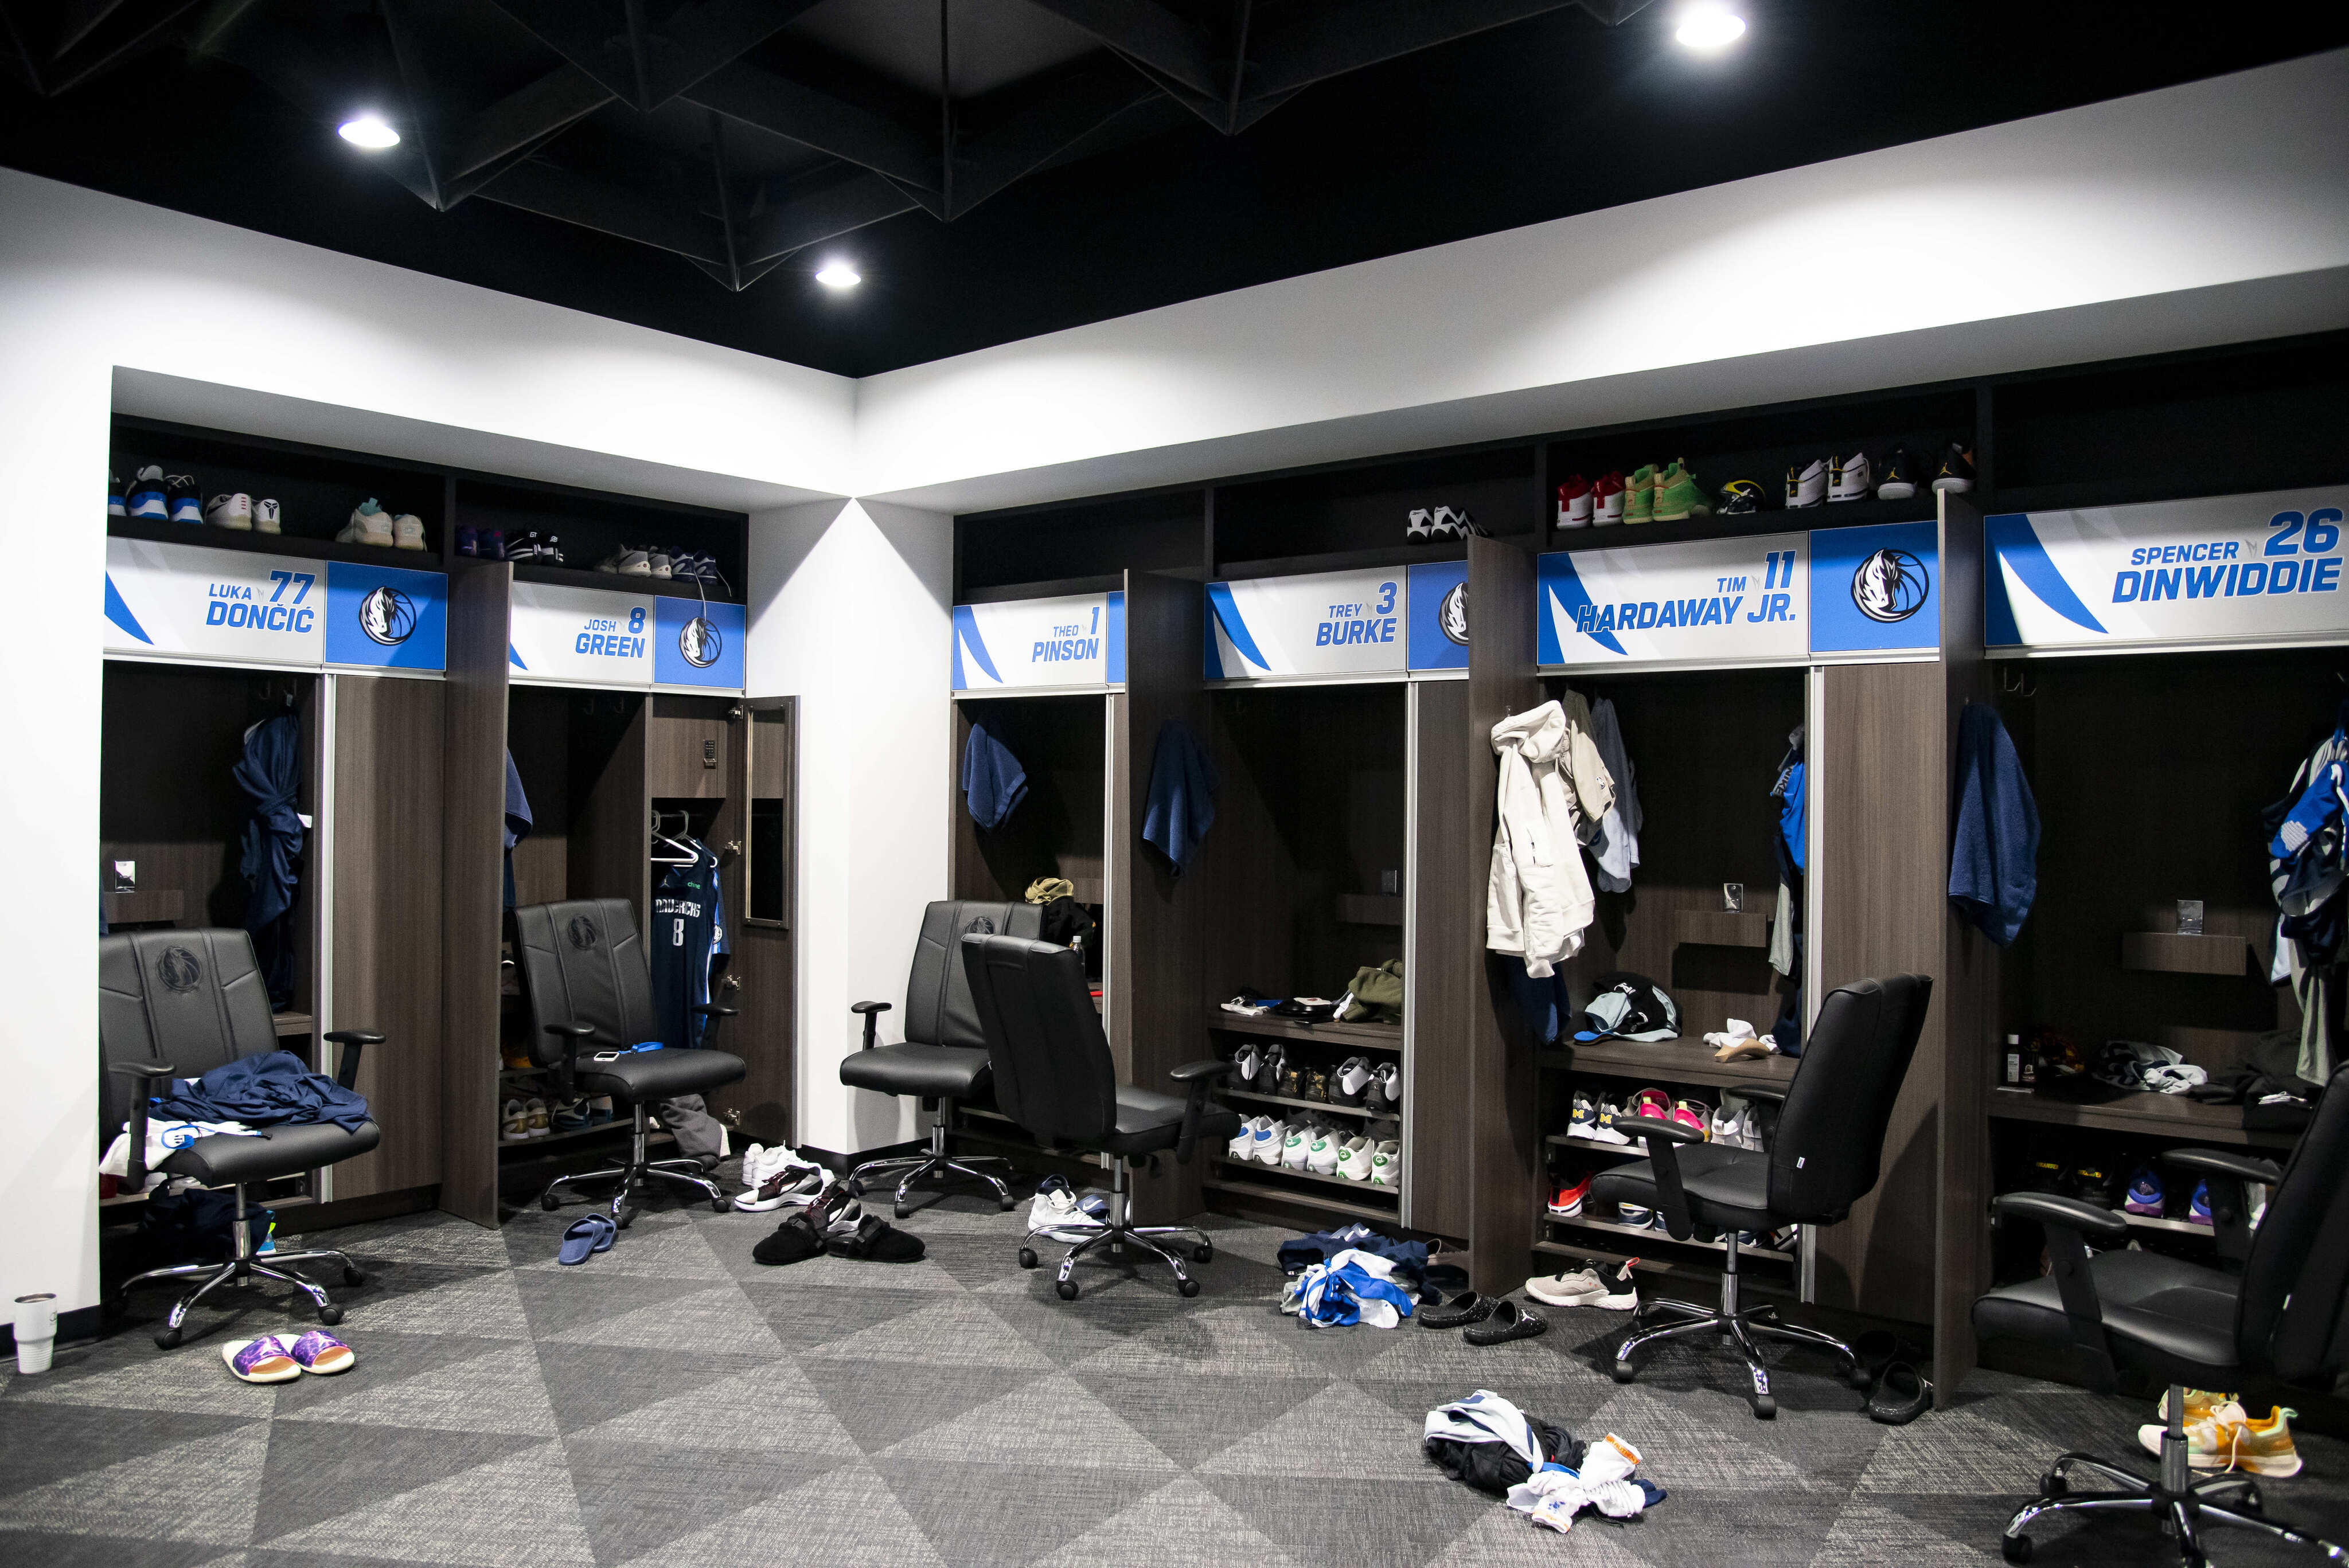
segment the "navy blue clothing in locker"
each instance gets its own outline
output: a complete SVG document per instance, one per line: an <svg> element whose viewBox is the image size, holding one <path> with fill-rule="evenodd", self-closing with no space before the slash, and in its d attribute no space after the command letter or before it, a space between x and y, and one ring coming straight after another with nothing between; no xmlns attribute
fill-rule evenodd
<svg viewBox="0 0 2349 1568"><path fill-rule="evenodd" d="M292 918L305 827L297 807L301 729L298 718L285 713L254 726L246 734L243 755L233 769L233 779L253 802L243 837L240 870L247 890L243 924L253 939L256 960L275 1011L286 1008L293 999L295 935Z"/></svg>
<svg viewBox="0 0 2349 1568"><path fill-rule="evenodd" d="M2022 927L2035 898L2037 851L2042 830L2034 800L2012 740L1993 707L1970 702L1961 710L1956 756L1957 807L1948 893L1961 913L2001 946L2011 944Z"/></svg>
<svg viewBox="0 0 2349 1568"><path fill-rule="evenodd" d="M690 1009L709 1003L716 955L728 952L717 856L695 841L698 857L695 865L668 867L653 896L649 943L655 1012L662 1045L673 1047L699 1046L705 1020Z"/></svg>

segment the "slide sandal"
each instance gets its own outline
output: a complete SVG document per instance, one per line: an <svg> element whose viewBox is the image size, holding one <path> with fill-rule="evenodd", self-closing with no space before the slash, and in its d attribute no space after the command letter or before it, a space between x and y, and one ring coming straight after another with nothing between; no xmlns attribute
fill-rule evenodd
<svg viewBox="0 0 2349 1568"><path fill-rule="evenodd" d="M616 1236L616 1226L608 1215L595 1213L582 1218L566 1230L557 1262L570 1266L584 1264L594 1253L611 1249Z"/></svg>
<svg viewBox="0 0 2349 1568"><path fill-rule="evenodd" d="M277 1383L299 1379L303 1371L279 1336L265 1335L253 1340L230 1342L220 1346L223 1360L236 1377L250 1383Z"/></svg>
<svg viewBox="0 0 2349 1568"><path fill-rule="evenodd" d="M355 1352L336 1336L319 1329L313 1329L299 1336L289 1352L302 1370L319 1376L330 1376L347 1370L356 1361Z"/></svg>
<svg viewBox="0 0 2349 1568"><path fill-rule="evenodd" d="M1868 1405L1868 1414L1880 1424L1905 1425L1931 1407L1934 1390L1931 1381L1922 1377L1915 1367L1906 1362L1894 1362L1887 1367L1878 1382Z"/></svg>

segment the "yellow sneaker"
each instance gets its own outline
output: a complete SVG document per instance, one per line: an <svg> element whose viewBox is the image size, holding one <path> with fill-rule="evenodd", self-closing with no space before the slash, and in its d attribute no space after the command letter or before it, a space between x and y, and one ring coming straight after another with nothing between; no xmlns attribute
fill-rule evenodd
<svg viewBox="0 0 2349 1568"><path fill-rule="evenodd" d="M2193 1470L2222 1471L2237 1468L2238 1453L2248 1416L2238 1404L2219 1405L2209 1418L2186 1423L2189 1466ZM2138 1432L2139 1443L2147 1451L2159 1458L2167 1421L2140 1426Z"/></svg>
<svg viewBox="0 0 2349 1568"><path fill-rule="evenodd" d="M2241 1411L2237 1396L2232 1393L2188 1388L2184 1392L2184 1418L2188 1425L2209 1419L2215 1409L2224 1406L2236 1406L2236 1413L2228 1418L2240 1421L2249 1419L2247 1413ZM2166 1394L2155 1401L2154 1418L2156 1423L2167 1425Z"/></svg>
<svg viewBox="0 0 2349 1568"><path fill-rule="evenodd" d="M2240 1426L2234 1459L2236 1467L2262 1476L2289 1477L2297 1474L2302 1466L2287 1423L2297 1412L2287 1408L2275 1407L2264 1420L2246 1421Z"/></svg>
<svg viewBox="0 0 2349 1568"><path fill-rule="evenodd" d="M1625 481L1623 521L1629 524L1643 524L1654 521L1659 470L1652 465L1643 465Z"/></svg>

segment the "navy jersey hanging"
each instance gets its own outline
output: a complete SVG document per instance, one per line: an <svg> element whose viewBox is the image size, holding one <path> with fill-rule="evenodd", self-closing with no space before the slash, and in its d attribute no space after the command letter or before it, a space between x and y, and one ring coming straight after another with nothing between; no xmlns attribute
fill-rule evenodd
<svg viewBox="0 0 2349 1568"><path fill-rule="evenodd" d="M243 755L232 770L233 779L254 803L243 835L240 871L247 891L243 923L253 940L256 961L274 1010L284 1010L293 1001L295 961L293 913L305 826L297 809L301 726L290 712L264 720L246 731Z"/></svg>
<svg viewBox="0 0 2349 1568"><path fill-rule="evenodd" d="M717 856L697 841L687 841L697 852L694 864L668 866L653 895L649 948L655 1010L662 1045L673 1047L699 1046L707 1020L690 1009L710 1003L718 955L729 953Z"/></svg>

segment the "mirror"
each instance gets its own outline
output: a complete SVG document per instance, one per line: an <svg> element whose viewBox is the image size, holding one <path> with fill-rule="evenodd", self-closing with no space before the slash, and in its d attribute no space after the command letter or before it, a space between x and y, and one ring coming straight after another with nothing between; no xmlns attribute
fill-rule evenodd
<svg viewBox="0 0 2349 1568"><path fill-rule="evenodd" d="M751 924L788 926L791 902L792 748L791 699L775 699L777 707L752 706L750 710L748 848L745 863L745 919Z"/></svg>

